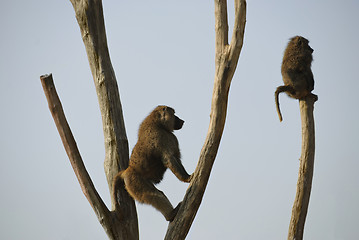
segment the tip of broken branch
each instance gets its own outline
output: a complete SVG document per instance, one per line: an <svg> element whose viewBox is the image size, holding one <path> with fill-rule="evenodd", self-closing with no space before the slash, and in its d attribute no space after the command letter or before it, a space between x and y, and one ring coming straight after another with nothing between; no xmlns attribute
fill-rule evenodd
<svg viewBox="0 0 359 240"><path fill-rule="evenodd" d="M52 73L48 74L45 74L40 76L40 79L44 79L52 76Z"/></svg>

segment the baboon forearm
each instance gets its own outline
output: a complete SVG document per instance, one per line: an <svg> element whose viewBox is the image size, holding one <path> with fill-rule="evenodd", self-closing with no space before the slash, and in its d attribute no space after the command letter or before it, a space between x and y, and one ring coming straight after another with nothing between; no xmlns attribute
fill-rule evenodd
<svg viewBox="0 0 359 240"><path fill-rule="evenodd" d="M180 181L187 182L189 182L190 178L190 176L185 169L181 163L176 159L172 159L171 161L168 161L168 167Z"/></svg>

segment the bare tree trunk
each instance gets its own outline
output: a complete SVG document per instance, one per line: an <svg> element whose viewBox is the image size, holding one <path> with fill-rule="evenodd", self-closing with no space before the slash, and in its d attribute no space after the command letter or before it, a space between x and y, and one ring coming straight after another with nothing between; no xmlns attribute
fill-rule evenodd
<svg viewBox="0 0 359 240"><path fill-rule="evenodd" d="M174 220L170 223L166 234L165 239L170 240L176 240L185 239L201 203L218 149L225 124L228 98L229 88L237 65L240 52L243 44L244 32L246 20L246 0L235 0L235 21L232 39L230 45L228 45L228 34L227 5L226 0L215 0L215 19L216 41L216 51L215 62L216 68L209 127L206 139L203 147L201 151L200 158L192 180L189 186L180 208Z"/></svg>
<svg viewBox="0 0 359 240"><path fill-rule="evenodd" d="M304 227L308 208L311 190L313 173L314 166L315 144L315 129L313 113L314 107L314 103L317 99L316 95L309 95L304 99L299 101L300 111L301 115L302 129L302 151L300 159L300 163L297 186L297 190L295 199L292 210L292 214L290 223L288 236L288 240L302 240L303 238Z"/></svg>

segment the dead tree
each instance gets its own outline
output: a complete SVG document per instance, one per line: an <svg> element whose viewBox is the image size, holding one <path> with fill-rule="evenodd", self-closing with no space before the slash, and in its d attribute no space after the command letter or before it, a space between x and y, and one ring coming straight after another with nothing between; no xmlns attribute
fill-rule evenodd
<svg viewBox="0 0 359 240"><path fill-rule="evenodd" d="M119 92L115 75L109 55L104 24L102 4L101 0L70 0L74 8L87 54L96 89L102 117L105 146L105 160L104 167L111 195L112 205L112 210L108 209L97 192L86 170L65 116L53 82L52 75L44 75L40 77L49 106L50 111L53 117L66 151L84 194L93 208L100 222L110 239L132 240L139 239L137 215L134 202L123 187L115 196L112 190L112 181L117 172L127 167L129 156L128 142L125 129ZM235 0L235 19L231 42L228 44L228 31L227 8L226 0L215 0L215 29L216 33L215 76L213 92L209 127L206 139L192 180L184 197L183 202L175 219L169 225L165 239L185 239L201 203L203 196L219 146L225 123L229 89L237 65L243 42L246 19L246 0ZM119 201L119 209L115 209L115 201Z"/></svg>

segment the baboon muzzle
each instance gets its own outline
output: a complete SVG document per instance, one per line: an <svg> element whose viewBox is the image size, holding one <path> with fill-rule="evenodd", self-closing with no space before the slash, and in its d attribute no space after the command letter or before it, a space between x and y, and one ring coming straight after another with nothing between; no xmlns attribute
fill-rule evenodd
<svg viewBox="0 0 359 240"><path fill-rule="evenodd" d="M177 130L181 129L184 123L184 121L176 116L175 115L175 119L174 130Z"/></svg>

